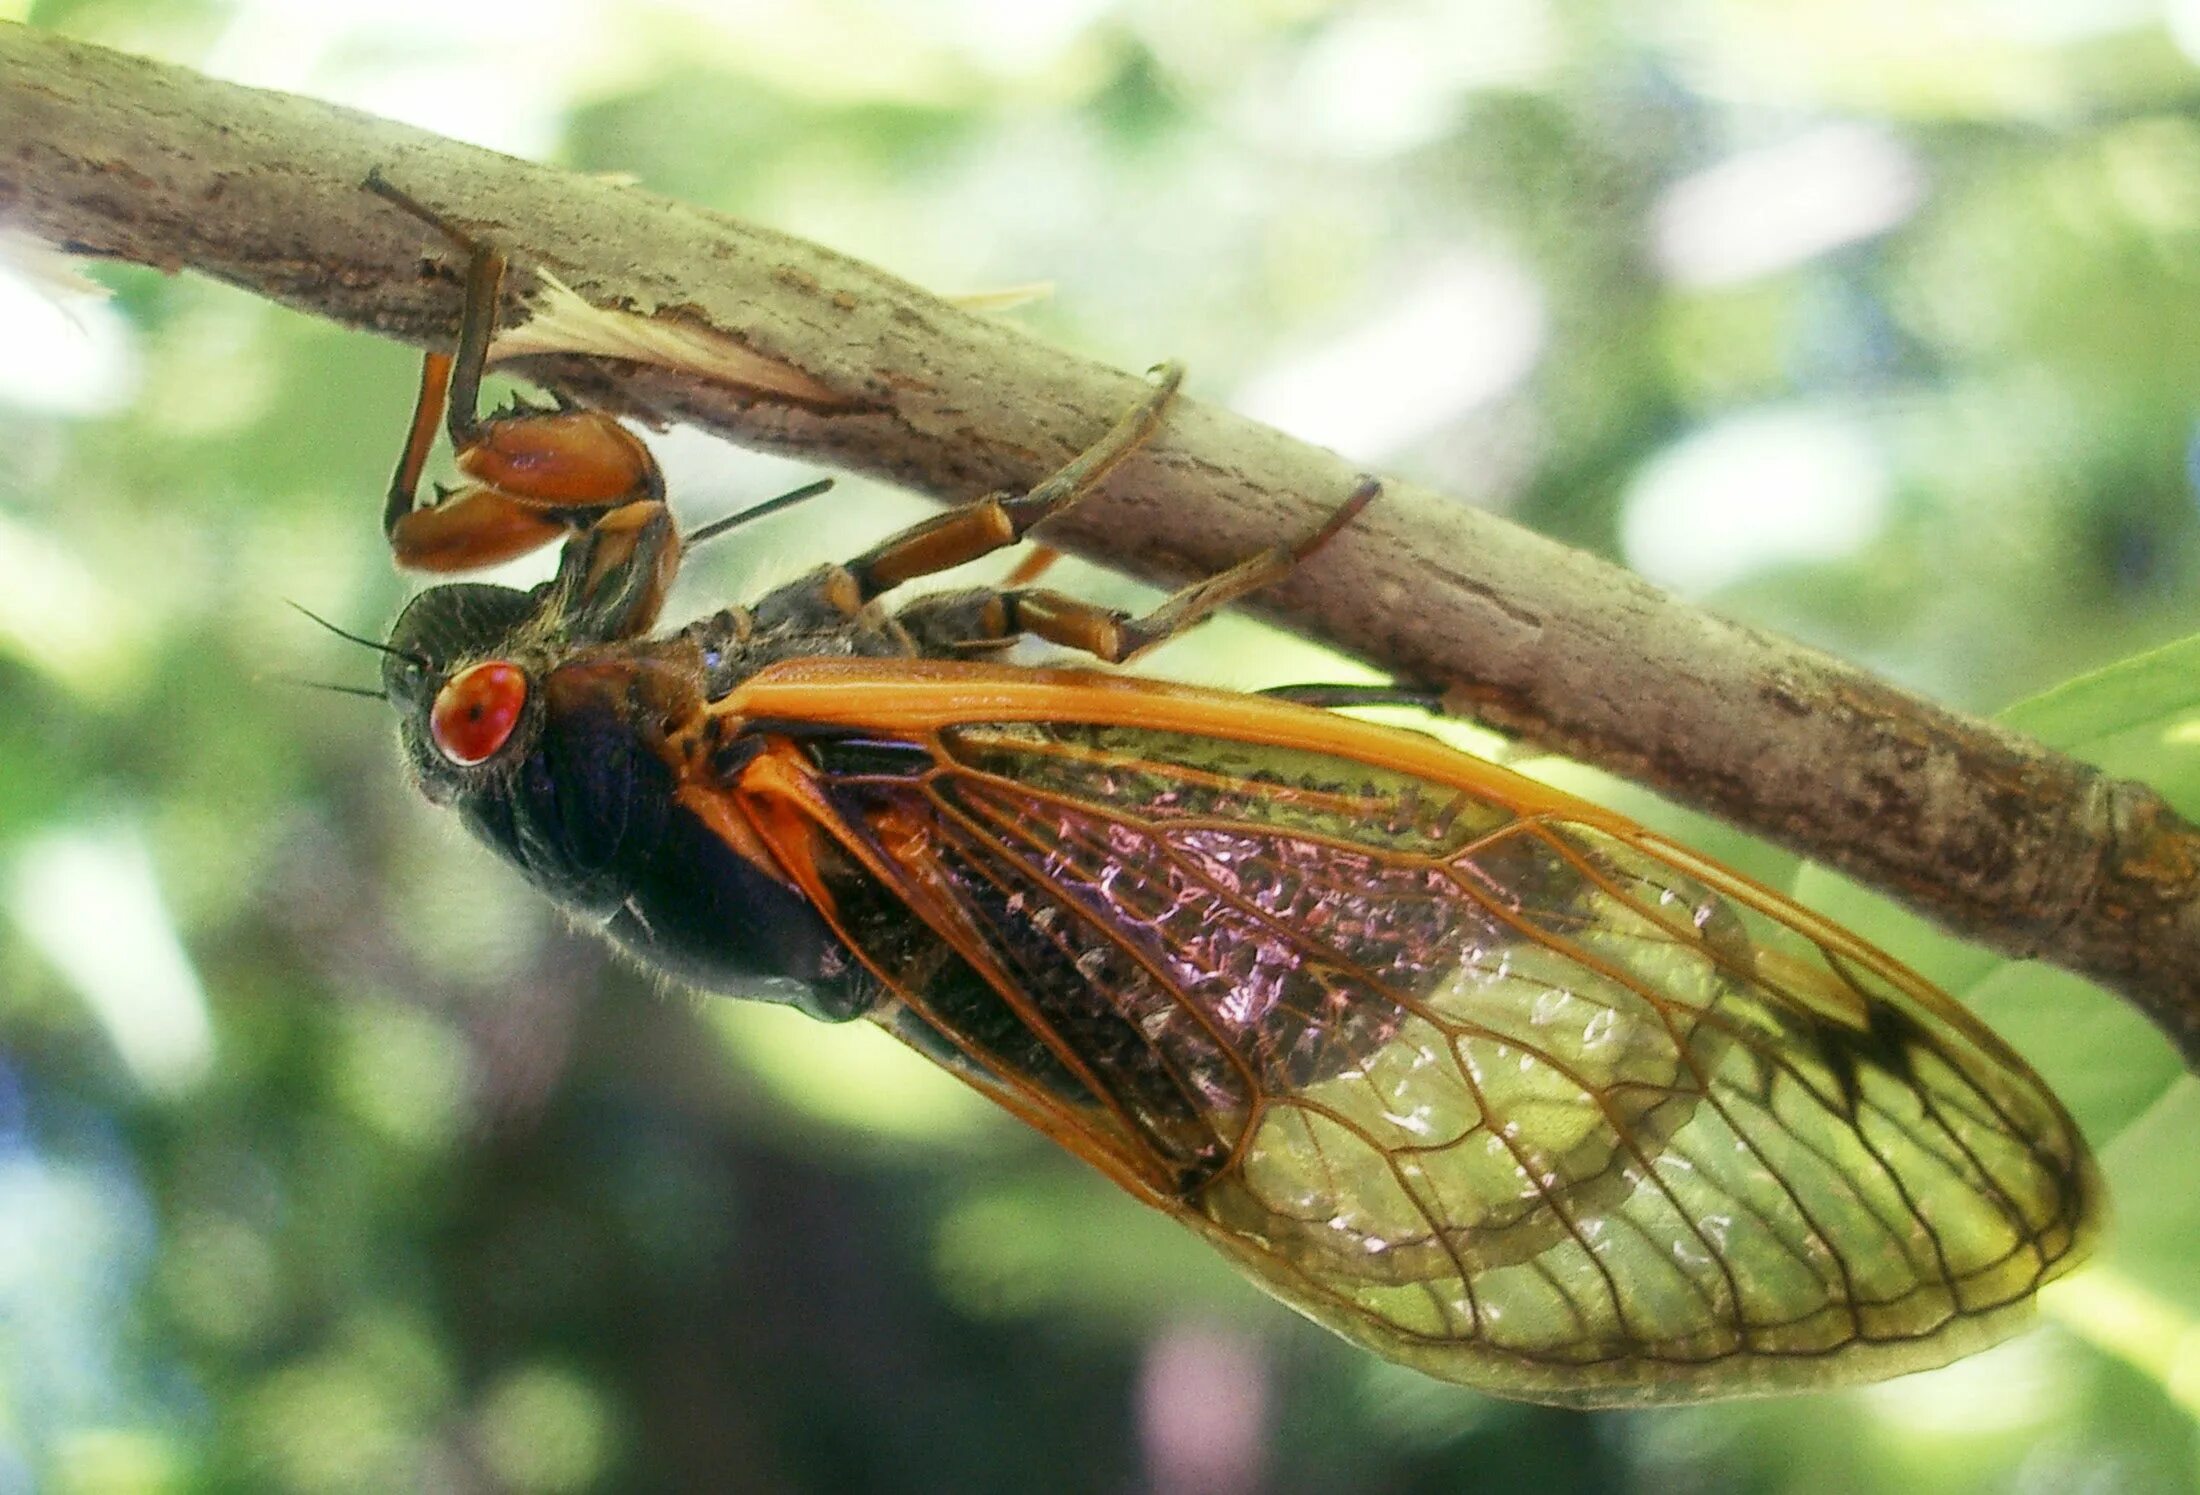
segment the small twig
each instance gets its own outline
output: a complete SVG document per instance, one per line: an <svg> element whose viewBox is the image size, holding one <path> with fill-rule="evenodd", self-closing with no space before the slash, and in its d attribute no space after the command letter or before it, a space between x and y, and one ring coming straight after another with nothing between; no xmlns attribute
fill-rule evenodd
<svg viewBox="0 0 2200 1495"><path fill-rule="evenodd" d="M1027 485L1078 448L1138 393L1138 376L1079 359L828 250L643 192L524 163L311 100L243 88L8 24L0 31L0 219L80 252L206 273L301 309L422 345L447 346L460 300L444 243L359 183L377 166L415 195L496 239L545 286L570 287L582 307L625 308L764 372L718 380L624 361L551 358L528 371L593 397L885 477L949 500ZM1946 711L1821 654L1685 606L1625 572L1421 488L1391 482L1379 502L1312 563L1262 597L1263 610L1412 681L1440 685L1451 708L1641 780L1878 885L1960 932L2010 953L2051 959L2127 994L2200 1066L2200 835L2144 786L2116 780L1993 726ZM1166 583L1214 570L1313 525L1350 491L1358 474L1340 458L1215 407L1183 401L1153 447L1047 537Z"/></svg>

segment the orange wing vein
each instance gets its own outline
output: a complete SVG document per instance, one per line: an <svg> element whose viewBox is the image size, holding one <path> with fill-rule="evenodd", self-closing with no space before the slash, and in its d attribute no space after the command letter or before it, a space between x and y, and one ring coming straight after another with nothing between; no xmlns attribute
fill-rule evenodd
<svg viewBox="0 0 2200 1495"><path fill-rule="evenodd" d="M2025 1064L1953 1002L1886 957L1786 900L1608 813L1414 735L1293 706L1106 676L941 663L805 663L764 672L721 705L729 715L847 729L762 754L732 795L840 932L900 999L880 1020L1208 1238L1270 1292L1347 1337L1431 1374L1513 1395L1583 1406L1802 1390L1936 1366L2019 1328L2037 1288L2075 1263L2093 1228L2100 1188L2076 1127Z"/></svg>

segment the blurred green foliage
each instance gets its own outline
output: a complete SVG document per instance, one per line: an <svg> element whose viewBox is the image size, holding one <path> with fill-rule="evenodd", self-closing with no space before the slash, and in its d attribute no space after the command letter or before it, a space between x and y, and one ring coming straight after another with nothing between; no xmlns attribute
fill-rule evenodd
<svg viewBox="0 0 2200 1495"><path fill-rule="evenodd" d="M290 688L284 676L365 682L373 662L300 621L284 597L373 633L401 601L374 520L411 391L412 357L194 280L112 268L112 302L55 308L0 271L0 1491L738 1490L2186 1490L2200 1478L2200 1230L2189 1154L2200 1098L2144 1024L2080 983L1969 951L1815 872L1802 891L1971 999L2048 1070L2105 1152L2122 1224L2102 1263L2050 1299L2050 1327L1974 1361L1886 1388L1798 1401L1592 1417L1496 1403L1378 1363L1292 1320L1179 1235L878 1036L659 991L572 934L408 793L376 707ZM1990 709L2114 662L2011 718L2200 808L2193 650L2171 646L2200 619L2194 400L2200 340L2200 4L2066 0L1579 6L1544 0L981 1L493 8L68 0L0 13L645 185L807 235L947 291L1052 280L1053 298L1016 314L1053 339L1134 367L1185 356L1199 391L1624 560L1733 614L1811 639L1957 704ZM1349 665L1230 621L1161 656L1157 671L1236 683L1346 676ZM783 468L679 433L661 442L688 512L711 516L776 489ZM824 539L793 518L682 583L693 608L822 559ZM1781 855L1562 764L1552 770L1773 880L1793 871ZM887 531L919 506L863 490L832 528ZM1077 589L1127 600L1135 587L1085 572Z"/></svg>

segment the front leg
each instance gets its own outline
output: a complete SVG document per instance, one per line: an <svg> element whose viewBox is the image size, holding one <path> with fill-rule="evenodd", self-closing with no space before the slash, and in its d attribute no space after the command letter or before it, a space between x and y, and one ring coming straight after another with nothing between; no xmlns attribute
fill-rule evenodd
<svg viewBox="0 0 2200 1495"><path fill-rule="evenodd" d="M502 250L465 232L376 173L365 186L440 231L469 256L459 338L455 354L426 354L415 411L386 502L385 533L401 567L438 572L474 570L509 560L589 527L629 505L662 502L663 480L647 446L604 412L574 408L539 409L515 403L509 411L484 417L479 413L480 385L497 322L508 261ZM416 502L419 484L439 423L446 425L458 468L473 482L425 507Z"/></svg>

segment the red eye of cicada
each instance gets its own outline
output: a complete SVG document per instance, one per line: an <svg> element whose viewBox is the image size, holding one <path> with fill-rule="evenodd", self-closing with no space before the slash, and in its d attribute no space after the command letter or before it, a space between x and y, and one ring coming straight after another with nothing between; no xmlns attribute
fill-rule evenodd
<svg viewBox="0 0 2200 1495"><path fill-rule="evenodd" d="M489 661L467 668L451 678L439 691L429 715L432 740L447 759L463 767L485 762L505 745L517 723L527 699L528 685L524 671L505 661Z"/></svg>

